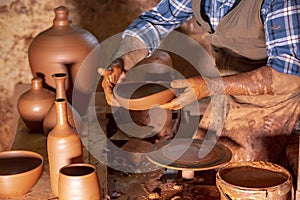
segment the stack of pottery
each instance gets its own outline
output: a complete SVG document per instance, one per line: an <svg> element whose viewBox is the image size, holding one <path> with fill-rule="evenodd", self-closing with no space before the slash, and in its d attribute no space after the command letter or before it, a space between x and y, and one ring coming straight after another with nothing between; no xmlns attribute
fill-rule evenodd
<svg viewBox="0 0 300 200"><path fill-rule="evenodd" d="M77 131L72 127L68 121L68 106L66 98L59 98L55 100L56 118L56 125L49 133L47 137L47 148L49 164L51 188L53 194L62 200L77 199L83 199L100 200L100 187L96 172L96 168L90 164L83 163L83 158L82 143Z"/></svg>
<svg viewBox="0 0 300 200"><path fill-rule="evenodd" d="M69 125L67 114L67 103L66 99L60 98L62 99L56 99L55 103L56 113L56 121L57 121L56 125L49 133L47 139L47 148L49 163L50 174L51 188L54 195L58 196L58 177L60 168L73 163L77 160L80 162L82 161L82 146L80 138L76 130Z"/></svg>
<svg viewBox="0 0 300 200"><path fill-rule="evenodd" d="M80 195L76 194L76 199L86 199L85 195L92 194L91 199L100 200L100 187L97 179L95 175L96 171L92 165L82 163L83 150L81 140L78 133L78 122L80 122L80 116L76 111L77 109L72 107L72 94L74 90L79 90L74 85L80 67L87 55L98 45L98 41L92 34L85 30L72 25L71 21L68 15L68 9L62 5L54 9L55 15L53 22L53 26L37 35L32 42L29 48L29 61L31 70L33 75L39 81L34 81L34 86L38 83L44 82L39 87L43 87L43 91L47 91L51 96L47 102L47 108L44 109L43 115L39 120L39 127L47 136L47 148L49 164L50 178L52 193L60 199L72 199L73 197L66 195L63 188L59 194L59 178L60 170L64 168L63 173L67 176L77 177L76 181L92 176L95 177L89 181L82 182L81 186L77 191L81 190L87 192ZM73 182L63 183L64 187L71 186ZM27 95L35 98L42 95L36 95L31 93ZM77 164L81 165L70 169L66 168ZM27 104L33 104L36 102L30 99ZM78 93L88 94L83 89ZM82 190L86 187L92 189L94 190ZM24 105L19 108L28 107L28 105ZM83 109L80 114L84 114L85 110ZM85 85L82 88L89 90ZM74 172L75 169L83 172ZM22 97L20 104L24 101ZM42 109L35 109L38 112ZM51 91L56 91L56 95ZM95 187L91 187L91 182Z"/></svg>

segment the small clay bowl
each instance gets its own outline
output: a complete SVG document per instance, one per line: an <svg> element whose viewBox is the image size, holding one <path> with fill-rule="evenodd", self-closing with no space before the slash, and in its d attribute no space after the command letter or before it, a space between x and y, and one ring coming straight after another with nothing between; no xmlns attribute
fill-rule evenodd
<svg viewBox="0 0 300 200"><path fill-rule="evenodd" d="M36 183L40 177L43 169L44 159L40 154L34 152L22 150L12 150L10 151L0 152L0 197L14 197L23 195L27 193Z"/></svg>
<svg viewBox="0 0 300 200"><path fill-rule="evenodd" d="M143 81L139 82L131 81L126 82L122 82L117 84L114 88L113 93L115 98L121 106L129 110L148 110L153 107L159 105L166 103L175 97L175 89L168 87L171 83L161 82L151 82Z"/></svg>

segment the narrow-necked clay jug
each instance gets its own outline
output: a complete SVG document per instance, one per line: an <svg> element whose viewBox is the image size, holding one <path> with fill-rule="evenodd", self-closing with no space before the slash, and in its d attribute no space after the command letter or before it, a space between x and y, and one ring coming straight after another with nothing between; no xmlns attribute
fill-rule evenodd
<svg viewBox="0 0 300 200"><path fill-rule="evenodd" d="M43 82L42 78L36 77L34 77L31 81L31 89L22 94L19 98L17 104L17 108L21 118L24 122L30 131L30 132L41 133L43 132L43 121L47 113L55 100L55 94L49 90L44 88L43 87Z"/></svg>
<svg viewBox="0 0 300 200"><path fill-rule="evenodd" d="M59 172L60 168L70 164L78 162L82 162L82 145L81 140L76 130L77 129L72 128L69 123L67 117L67 103L66 99L56 99L55 101L57 122L55 127L49 132L47 139L47 148L49 164L50 176L50 180L52 192L54 195L58 196L58 180Z"/></svg>
<svg viewBox="0 0 300 200"><path fill-rule="evenodd" d="M55 80L56 88L56 99L62 98L66 99L65 83L67 79L68 75L67 73L57 73L52 75L53 79ZM56 110L54 100L52 106L49 110L43 122L43 128L45 135L49 135L47 134L55 127L56 123ZM77 131L80 131L80 124L81 118L77 111L73 108L71 104L67 102L67 111L68 121L72 127L77 129Z"/></svg>
<svg viewBox="0 0 300 200"><path fill-rule="evenodd" d="M45 87L53 89L55 88L55 83L51 76L56 73L68 73L69 77L66 87L67 97L68 102L72 104L72 94L74 89L79 90L80 93L86 93L80 90L89 90L86 85L81 85L77 88L73 88L77 75L82 63L87 56L99 43L95 36L89 32L72 24L69 14L68 7L60 6L54 9L55 15L52 26L38 34L33 40L29 47L28 55L29 57L29 62L32 73L35 76L43 77L45 81Z"/></svg>

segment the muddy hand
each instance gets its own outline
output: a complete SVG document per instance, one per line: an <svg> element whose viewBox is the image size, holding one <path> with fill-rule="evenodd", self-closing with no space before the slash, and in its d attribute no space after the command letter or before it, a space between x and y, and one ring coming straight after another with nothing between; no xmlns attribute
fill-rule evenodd
<svg viewBox="0 0 300 200"><path fill-rule="evenodd" d="M109 105L115 106L119 106L118 102L117 102L113 96L113 89L116 83L120 82L122 78L124 75L123 64L122 60L118 59L117 59L107 68L100 68L98 69L98 73L102 76L103 76L102 86L104 91L106 100Z"/></svg>
<svg viewBox="0 0 300 200"><path fill-rule="evenodd" d="M209 95L209 93L204 80L200 77L191 77L193 78L179 80L175 80L171 82L171 87L174 88L180 89L184 89L184 91L176 98L167 103L160 106L162 108L176 110L178 110L191 103L197 100L205 97Z"/></svg>

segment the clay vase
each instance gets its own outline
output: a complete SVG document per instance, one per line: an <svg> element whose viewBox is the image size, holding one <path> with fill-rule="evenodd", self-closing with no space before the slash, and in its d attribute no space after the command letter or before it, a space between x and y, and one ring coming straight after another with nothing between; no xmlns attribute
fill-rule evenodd
<svg viewBox="0 0 300 200"><path fill-rule="evenodd" d="M47 113L55 100L55 94L49 90L44 88L43 87L43 82L42 78L36 77L31 80L31 89L22 94L19 98L17 104L17 108L21 118L24 122L32 134L33 133L42 133L43 131L43 121Z"/></svg>
<svg viewBox="0 0 300 200"><path fill-rule="evenodd" d="M68 165L60 169L59 178L58 190L59 194L59 199L62 200L87 200L85 199L94 200L100 200L100 187L95 167L90 164L79 163L75 164Z"/></svg>
<svg viewBox="0 0 300 200"><path fill-rule="evenodd" d="M62 98L66 99L65 83L68 76L68 74L64 73L57 73L52 75L53 79L55 80L56 90L56 99ZM43 126L44 134L48 135L51 130L55 127L56 123L56 110L54 100L52 106L47 113L43 122ZM79 132L80 128L80 124L81 118L77 111L73 108L71 104L67 102L67 111L68 121L72 127L78 130Z"/></svg>
<svg viewBox="0 0 300 200"><path fill-rule="evenodd" d="M67 103L66 99L56 99L55 101L56 113L56 117L57 121L56 125L49 133L47 139L47 148L49 164L50 176L50 180L52 192L54 195L58 196L58 177L60 168L75 162L82 162L82 145L81 140L76 130L77 129L72 128L69 123L67 117Z"/></svg>
<svg viewBox="0 0 300 200"><path fill-rule="evenodd" d="M32 73L35 76L43 77L45 81L45 87L48 88L55 89L55 82L51 76L56 73L67 73L70 77L66 85L67 98L68 102L72 104L72 96L73 90L78 90L78 93L86 94L85 90L89 90L92 86L88 86L89 84L85 82L78 84L78 88L74 88L73 86L82 63L87 56L99 43L95 36L86 30L80 28L72 24L72 22L69 16L69 9L63 6L60 6L54 9L55 17L53 21L53 25L49 28L41 32L34 38L29 47L28 52L29 62ZM82 108L84 111L85 107Z"/></svg>

